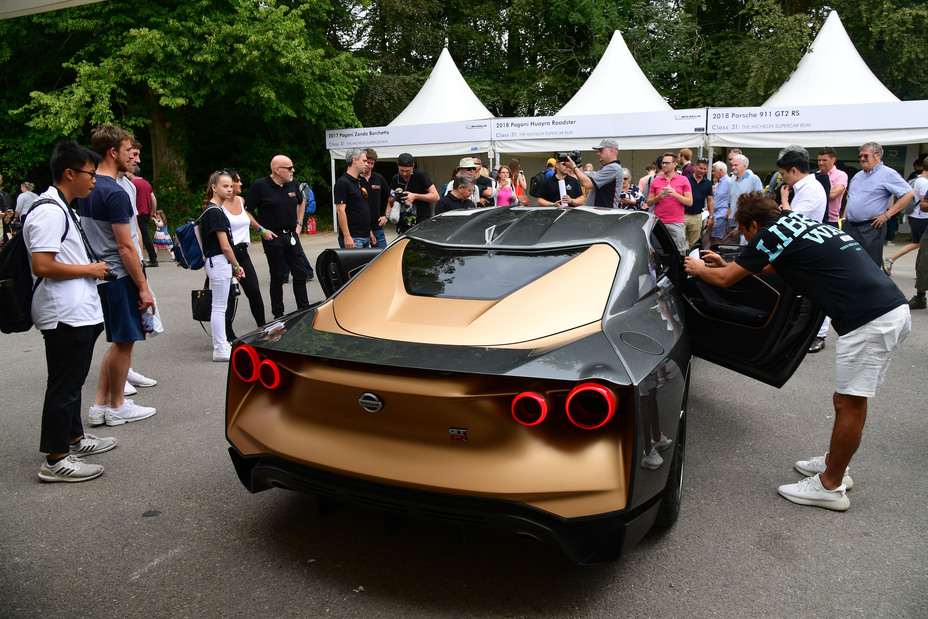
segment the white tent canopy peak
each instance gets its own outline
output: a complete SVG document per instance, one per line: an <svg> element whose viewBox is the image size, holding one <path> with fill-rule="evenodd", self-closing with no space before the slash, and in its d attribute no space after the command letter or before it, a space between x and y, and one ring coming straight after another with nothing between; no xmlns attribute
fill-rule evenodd
<svg viewBox="0 0 928 619"><path fill-rule="evenodd" d="M562 116L667 111L673 109L654 87L645 75L632 55L619 30L616 30L606 50L597 65L584 84L555 116Z"/></svg>
<svg viewBox="0 0 928 619"><path fill-rule="evenodd" d="M820 31L788 80L764 103L762 107L897 102L898 98L887 89L872 72L861 57L847 33L836 11L831 11Z"/></svg>
<svg viewBox="0 0 928 619"><path fill-rule="evenodd" d="M482 104L467 84L453 60L447 48L444 48L429 77L416 96L407 106L388 126L433 124L457 121L492 119L494 115Z"/></svg>

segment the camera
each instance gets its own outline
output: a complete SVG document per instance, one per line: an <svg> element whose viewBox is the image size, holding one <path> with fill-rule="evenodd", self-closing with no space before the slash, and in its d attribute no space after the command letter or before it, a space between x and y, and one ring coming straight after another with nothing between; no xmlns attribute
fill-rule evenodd
<svg viewBox="0 0 928 619"><path fill-rule="evenodd" d="M103 278L103 281L108 282L114 282L118 279L116 273L111 270L106 273Z"/></svg>
<svg viewBox="0 0 928 619"><path fill-rule="evenodd" d="M559 152L555 154L556 160L559 162L566 162L568 158L572 159L577 166L582 165L582 161L580 152L575 150L576 151L564 152Z"/></svg>

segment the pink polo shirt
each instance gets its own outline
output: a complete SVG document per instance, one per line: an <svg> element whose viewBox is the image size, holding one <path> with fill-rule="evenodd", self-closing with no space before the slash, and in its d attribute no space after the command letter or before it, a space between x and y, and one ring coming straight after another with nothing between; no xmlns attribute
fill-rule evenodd
<svg viewBox="0 0 928 619"><path fill-rule="evenodd" d="M670 195L657 201L653 206L653 213L664 223L684 223L684 205L675 197ZM692 193L691 185L688 179L677 172L674 177L668 182L663 174L657 176L651 181L650 195L660 194L663 188L669 184L678 194Z"/></svg>
<svg viewBox="0 0 928 619"><path fill-rule="evenodd" d="M832 187L841 184L845 189L835 198L828 200L828 222L838 222L842 201L844 195L848 184L848 175L834 166L827 174Z"/></svg>

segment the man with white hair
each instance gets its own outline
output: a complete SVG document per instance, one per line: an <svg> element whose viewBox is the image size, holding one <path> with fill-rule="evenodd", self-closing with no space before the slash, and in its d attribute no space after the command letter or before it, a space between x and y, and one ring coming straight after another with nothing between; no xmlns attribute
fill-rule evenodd
<svg viewBox="0 0 928 619"><path fill-rule="evenodd" d="M843 230L858 242L880 268L884 266L882 254L886 231L885 224L914 199L914 191L898 172L882 163L883 148L879 143L869 142L862 145L859 150L859 159L862 170L855 175L850 183L845 212L846 220Z"/></svg>
<svg viewBox="0 0 928 619"><path fill-rule="evenodd" d="M712 175L716 182L713 192L714 194L714 221L710 235L712 244L719 244L728 233L729 189L730 181L726 164L721 161L715 161L712 166Z"/></svg>
<svg viewBox="0 0 928 619"><path fill-rule="evenodd" d="M731 238L741 238L735 218L738 198L743 194L753 191L763 191L763 184L760 178L748 169L749 160L744 154L736 154L731 157L731 165L732 173L730 177L729 194L729 210L728 217L730 234Z"/></svg>

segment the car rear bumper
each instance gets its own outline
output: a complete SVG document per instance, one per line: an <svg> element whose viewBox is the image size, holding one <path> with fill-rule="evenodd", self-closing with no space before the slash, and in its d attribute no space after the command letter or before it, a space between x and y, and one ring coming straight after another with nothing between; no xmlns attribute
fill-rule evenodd
<svg viewBox="0 0 928 619"><path fill-rule="evenodd" d="M388 485L338 474L299 464L271 455L243 456L233 445L229 451L238 476L245 487L252 493L276 487L313 494L322 499L365 506L401 515L443 520L467 526L487 526L526 535L558 546L577 564L594 564L615 560L639 541L653 525L660 504L656 498L632 510L569 519L514 501L448 494Z"/></svg>

